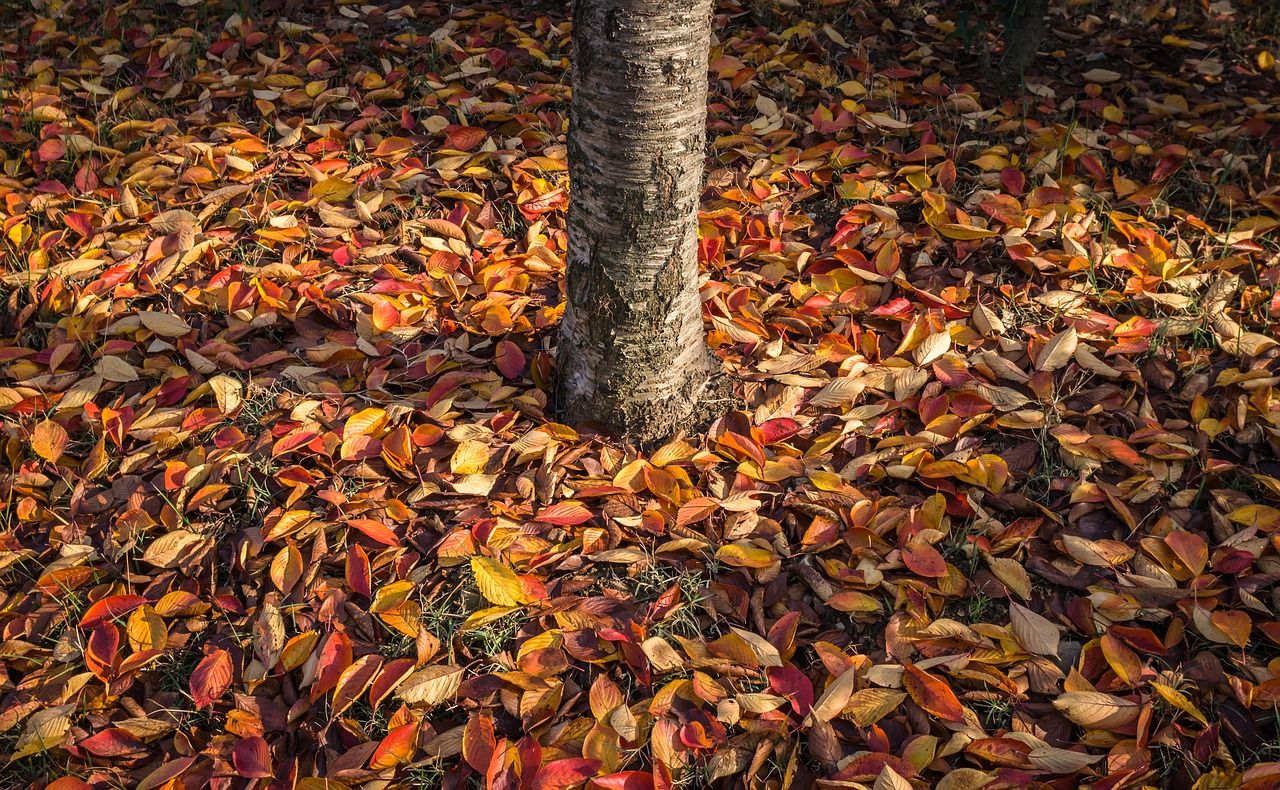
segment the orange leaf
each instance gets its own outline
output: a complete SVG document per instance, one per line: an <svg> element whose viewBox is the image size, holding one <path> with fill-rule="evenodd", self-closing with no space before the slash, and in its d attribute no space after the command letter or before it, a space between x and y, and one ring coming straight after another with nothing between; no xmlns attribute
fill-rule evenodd
<svg viewBox="0 0 1280 790"><path fill-rule="evenodd" d="M400 538L387 525L371 519L359 518L347 519L348 524L371 539L386 546L400 546Z"/></svg>
<svg viewBox="0 0 1280 790"><path fill-rule="evenodd" d="M901 551L904 564L913 572L918 575L930 578L945 578L948 574L946 563L942 555L930 545L916 542L904 546Z"/></svg>
<svg viewBox="0 0 1280 790"><path fill-rule="evenodd" d="M1165 536L1165 542L1178 558L1190 571L1194 575L1199 575L1204 569L1208 561L1209 554L1207 546L1203 538L1196 534L1183 531L1173 531Z"/></svg>
<svg viewBox="0 0 1280 790"><path fill-rule="evenodd" d="M64 452L69 440L66 430L59 423L49 420L44 420L36 426L31 436L31 443L33 451L42 458L51 463L56 463Z"/></svg>
<svg viewBox="0 0 1280 790"><path fill-rule="evenodd" d="M216 702L230 687L234 671L233 663L230 653L224 649L219 649L203 658L190 677L190 690L198 710Z"/></svg>
<svg viewBox="0 0 1280 790"><path fill-rule="evenodd" d="M418 727L417 723L409 723L391 730L385 738L381 741L370 759L369 768L374 771L381 771L399 766L410 761L416 748Z"/></svg>
<svg viewBox="0 0 1280 790"><path fill-rule="evenodd" d="M924 710L944 720L958 722L964 720L964 709L954 693L947 684L915 666L910 664L904 667L903 681L904 687L912 699Z"/></svg>

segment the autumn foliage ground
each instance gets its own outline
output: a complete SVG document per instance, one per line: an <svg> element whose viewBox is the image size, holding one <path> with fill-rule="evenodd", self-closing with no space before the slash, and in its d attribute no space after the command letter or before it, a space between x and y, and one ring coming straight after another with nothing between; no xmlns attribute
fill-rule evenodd
<svg viewBox="0 0 1280 790"><path fill-rule="evenodd" d="M738 383L744 409L646 454L552 420L548 402L564 260L569 23L560 5L158 2L4 4L0 46L0 417L3 421L0 542L0 786L76 788L322 787L657 788L1270 788L1280 786L1280 499L1277 281L1280 276L1276 22L1248 5L1075 3L1054 12L1042 57L1021 87L1000 89L995 22L939 4L723 4L717 9L701 252L709 343Z"/></svg>

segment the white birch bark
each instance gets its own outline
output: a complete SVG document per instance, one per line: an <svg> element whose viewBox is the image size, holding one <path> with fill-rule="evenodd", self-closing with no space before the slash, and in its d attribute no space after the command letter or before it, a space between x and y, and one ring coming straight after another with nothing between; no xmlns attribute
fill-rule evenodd
<svg viewBox="0 0 1280 790"><path fill-rule="evenodd" d="M637 440L662 438L689 424L715 367L706 343L697 283L697 217L705 152L707 83L711 0L577 0L574 11L573 100L569 138L570 204L568 222L567 301L559 335L556 394L560 419L571 424L593 420Z"/></svg>

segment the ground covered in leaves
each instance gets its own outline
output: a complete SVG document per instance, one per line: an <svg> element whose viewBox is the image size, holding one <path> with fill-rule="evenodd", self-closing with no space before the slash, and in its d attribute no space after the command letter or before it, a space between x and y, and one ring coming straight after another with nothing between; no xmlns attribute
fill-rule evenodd
<svg viewBox="0 0 1280 790"><path fill-rule="evenodd" d="M1077 4L1054 13L1039 65L1012 92L987 79L999 32L990 18L931 3L723 4L717 9L701 253L709 343L737 381L745 405L707 430L644 453L553 421L548 399L565 248L569 22L558 4L160 2L10 4L0 42L0 414L3 421L0 544L0 786L187 788L668 788L1270 788L1280 785L1280 462L1280 377L1277 373L1280 82L1270 30L1230 3Z"/></svg>

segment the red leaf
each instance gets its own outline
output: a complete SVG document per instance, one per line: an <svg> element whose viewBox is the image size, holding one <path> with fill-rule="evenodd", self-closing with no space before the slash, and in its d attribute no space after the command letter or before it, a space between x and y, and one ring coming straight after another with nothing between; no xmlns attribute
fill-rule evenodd
<svg viewBox="0 0 1280 790"><path fill-rule="evenodd" d="M1208 560L1209 554L1207 545L1203 538L1196 534L1183 531L1172 531L1165 536L1165 542L1178 558L1182 562L1186 565L1193 575L1199 575L1203 570Z"/></svg>
<svg viewBox="0 0 1280 790"><path fill-rule="evenodd" d="M410 723L392 729L380 743L370 759L369 766L371 770L380 771L399 766L411 760L416 747L418 724Z"/></svg>
<svg viewBox="0 0 1280 790"><path fill-rule="evenodd" d="M349 549L346 561L345 574L348 586L355 592L368 598L372 598L371 566L366 552L358 545L354 545Z"/></svg>
<svg viewBox="0 0 1280 790"><path fill-rule="evenodd" d="M769 679L770 687L780 696L787 698L796 714L803 717L808 714L815 700L815 693L812 683L804 673L790 665L779 667L770 667L767 674Z"/></svg>
<svg viewBox="0 0 1280 790"><path fill-rule="evenodd" d="M492 720L486 715L481 714L471 717L465 727L462 748L462 754L465 761L474 769L482 774L486 772L491 761L497 744Z"/></svg>
<svg viewBox="0 0 1280 790"><path fill-rule="evenodd" d="M38 148L37 153L38 159L42 162L49 162L57 160L63 157L66 153L66 149L63 143L57 138L50 138L42 143Z"/></svg>
<svg viewBox="0 0 1280 790"><path fill-rule="evenodd" d="M119 647L120 631L116 624L106 623L96 628L91 632L88 644L84 654L86 666L100 679L105 681L113 677L112 669L116 653Z"/></svg>
<svg viewBox="0 0 1280 790"><path fill-rule="evenodd" d="M369 686L368 697L371 705L375 707L389 694L395 689L398 684L414 670L416 661L409 658L393 659L386 664Z"/></svg>
<svg viewBox="0 0 1280 790"><path fill-rule="evenodd" d="M147 602L142 595L113 595L104 598L96 602L85 611L80 622L80 628L85 629L92 629L107 622L113 622Z"/></svg>
<svg viewBox="0 0 1280 790"><path fill-rule="evenodd" d="M804 427L797 421L790 418L777 418L761 423L758 427L763 443L768 445L783 441L797 434Z"/></svg>
<svg viewBox="0 0 1280 790"><path fill-rule="evenodd" d="M469 151L482 142L490 134L484 128L455 125L451 125L444 128L446 139L445 143L446 147L461 151Z"/></svg>
<svg viewBox="0 0 1280 790"><path fill-rule="evenodd" d="M269 746L263 738L258 736L249 736L238 741L233 748L233 764L236 770L242 777L255 778L263 778L273 775L272 764Z"/></svg>
<svg viewBox="0 0 1280 790"><path fill-rule="evenodd" d="M1010 167L1002 169L1001 176L1001 181L1003 186L1013 195L1021 195L1025 188L1025 176L1021 171L1015 168Z"/></svg>
<svg viewBox="0 0 1280 790"><path fill-rule="evenodd" d="M590 785L607 790L654 790L654 778L652 773L641 771L624 771L592 779Z"/></svg>
<svg viewBox="0 0 1280 790"><path fill-rule="evenodd" d="M141 740L127 730L116 728L110 728L102 731L80 742L78 746L97 757L110 758L145 751L147 747Z"/></svg>
<svg viewBox="0 0 1280 790"><path fill-rule="evenodd" d="M523 372L527 359L515 343L505 340L498 343L494 355L494 363L501 374L508 379L515 379Z"/></svg>
<svg viewBox="0 0 1280 790"><path fill-rule="evenodd" d="M534 520L539 522L562 526L570 526L580 524L590 520L592 516L591 512L579 502L570 500L546 507L539 511Z"/></svg>
<svg viewBox="0 0 1280 790"><path fill-rule="evenodd" d="M335 687L344 671L352 664L353 652L349 636L339 631L334 631L326 640L321 652L316 676L310 691L310 697L313 702Z"/></svg>
<svg viewBox="0 0 1280 790"><path fill-rule="evenodd" d="M914 311L914 306L909 300L899 297L870 311L870 314L881 317L896 317L908 315Z"/></svg>
<svg viewBox="0 0 1280 790"><path fill-rule="evenodd" d="M372 323L374 328L379 332L384 332L396 326L400 320L400 313L388 299L379 299L373 305Z"/></svg>
<svg viewBox="0 0 1280 790"><path fill-rule="evenodd" d="M530 790L565 790L578 785L596 774L601 765L600 761L586 758L566 758L547 763L538 771Z"/></svg>
<svg viewBox="0 0 1280 790"><path fill-rule="evenodd" d="M190 681L191 694L198 709L211 705L221 697L230 686L234 671L233 661L229 652L224 649L218 649L204 658L192 674Z"/></svg>
<svg viewBox="0 0 1280 790"><path fill-rule="evenodd" d="M926 543L913 543L902 547L902 555L904 563L911 571L918 575L931 578L945 578L948 574L945 560L936 549Z"/></svg>

